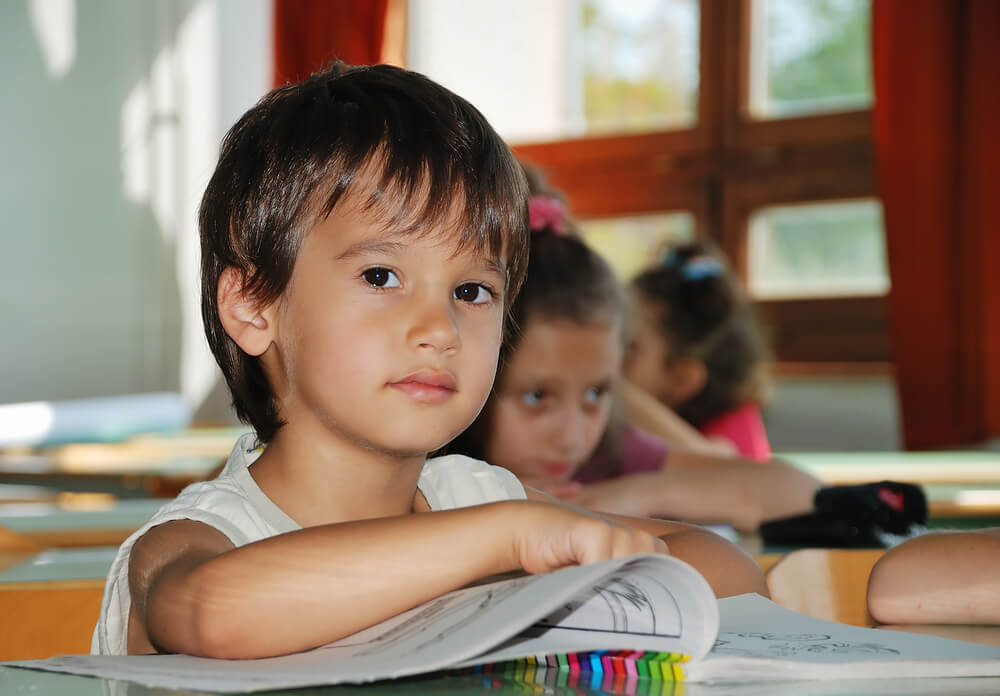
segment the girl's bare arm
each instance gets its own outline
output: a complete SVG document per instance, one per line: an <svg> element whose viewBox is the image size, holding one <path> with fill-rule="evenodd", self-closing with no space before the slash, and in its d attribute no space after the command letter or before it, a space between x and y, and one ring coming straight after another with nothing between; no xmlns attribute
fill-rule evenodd
<svg viewBox="0 0 1000 696"><path fill-rule="evenodd" d="M585 486L582 491L566 499L577 505L601 511L638 516L654 516L700 523L728 523L741 530L754 531L764 521L813 511L815 494L822 484L810 475L780 460L760 462L734 458L697 455L684 452L671 452L660 471L633 474Z"/></svg>
<svg viewBox="0 0 1000 696"><path fill-rule="evenodd" d="M1000 624L1000 528L970 532L932 533L912 539L886 552L873 568L868 585L868 610L877 621L888 624Z"/></svg>
<svg viewBox="0 0 1000 696"><path fill-rule="evenodd" d="M666 552L663 542L640 530L558 505L525 501L511 501L460 509L315 527L284 534L237 548L210 526L187 520L169 522L149 530L135 545L130 561L130 587L133 607L129 639L129 651L142 652L142 644L163 651L224 658L247 658L279 655L315 647L351 634L483 576L520 569L536 572L643 552Z"/></svg>
<svg viewBox="0 0 1000 696"><path fill-rule="evenodd" d="M623 379L622 390L622 398L625 408L626 419L631 423L667 442L673 450L706 455L723 456L736 456L738 452L735 446L727 440L706 437L686 421L652 395Z"/></svg>

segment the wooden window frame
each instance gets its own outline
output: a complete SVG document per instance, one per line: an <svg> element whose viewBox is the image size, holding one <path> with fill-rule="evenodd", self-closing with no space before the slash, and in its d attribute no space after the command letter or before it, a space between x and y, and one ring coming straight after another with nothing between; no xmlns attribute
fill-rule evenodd
<svg viewBox="0 0 1000 696"><path fill-rule="evenodd" d="M514 146L516 155L545 169L552 184L565 191L580 219L666 212L687 211L695 216L697 233L718 243L745 280L747 273L747 234L749 217L758 209L769 206L878 196L871 109L769 120L753 120L748 111L751 0L700 0L700 71L697 124L690 129L605 137L579 138ZM856 364L865 371L889 362L887 297L867 296L757 301L759 312L772 337L778 362L813 364Z"/></svg>

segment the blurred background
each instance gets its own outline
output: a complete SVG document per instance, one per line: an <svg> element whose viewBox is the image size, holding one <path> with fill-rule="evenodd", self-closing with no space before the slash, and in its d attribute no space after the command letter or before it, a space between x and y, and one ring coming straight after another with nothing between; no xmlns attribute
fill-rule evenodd
<svg viewBox="0 0 1000 696"><path fill-rule="evenodd" d="M521 157L541 166L567 195L590 240L626 279L657 257L665 243L703 236L715 240L739 270L770 333L777 363L775 393L764 417L774 450L891 450L993 445L1000 430L1000 278L991 273L1000 252L998 203L988 200L1000 170L999 102L992 86L1000 4L986 0L470 0L13 0L0 4L0 75L4 88L0 145L0 403L178 391L201 424L232 424L228 400L203 336L199 309L197 207L226 129L272 86L303 77L336 56L352 63L392 62L427 74L476 104Z"/></svg>

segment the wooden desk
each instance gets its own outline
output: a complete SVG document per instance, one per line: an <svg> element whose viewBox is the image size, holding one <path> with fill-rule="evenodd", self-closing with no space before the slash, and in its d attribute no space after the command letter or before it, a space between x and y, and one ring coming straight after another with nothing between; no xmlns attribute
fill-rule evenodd
<svg viewBox="0 0 1000 696"><path fill-rule="evenodd" d="M97 549L60 549L34 553L28 552L0 554L0 615L3 619L4 630L0 631L0 660L33 659L61 654L89 652L90 638L98 618L105 577L118 547L105 547Z"/></svg>
<svg viewBox="0 0 1000 696"><path fill-rule="evenodd" d="M0 572L0 616L5 617L4 627L17 626L17 631L0 631L0 659L29 659L63 653L86 652L99 609L104 576L116 549L51 550L35 556L26 553L29 563ZM757 696L762 693L790 696L842 696L846 694L993 694L1000 693L1000 679L900 680L857 684L809 682L773 684L684 685L683 692L672 683L652 682L603 681L597 689L585 684L570 685L565 676L560 684L558 674L549 674L531 682L503 676L433 675L370 685L317 688L307 689L310 696L342 696L349 694L448 693L452 694L493 693L606 694L664 696ZM161 696L191 692L147 688L134 684L0 667L0 693L39 696L68 693L101 696L127 692L129 696ZM979 642L1000 641L1000 627L930 627L923 632ZM306 690L267 693L301 696Z"/></svg>
<svg viewBox="0 0 1000 696"><path fill-rule="evenodd" d="M40 548L120 545L130 534L147 522L166 501L162 499L117 500L108 496L102 497L73 497L62 503L25 503L0 505L0 527L30 540ZM3 550L3 538L0 536L0 550Z"/></svg>
<svg viewBox="0 0 1000 696"><path fill-rule="evenodd" d="M776 457L787 461L807 471L828 484L834 485L863 483L887 479L928 485L935 484L994 484L1000 489L1000 452L959 450L955 451L914 452L887 451L883 452L775 452Z"/></svg>
<svg viewBox="0 0 1000 696"><path fill-rule="evenodd" d="M0 455L0 483L7 484L38 486L65 492L98 492L109 493L120 498L173 497L188 484L206 478L223 460L213 457L179 457L134 461L114 460L104 463L67 464L49 455L7 455Z"/></svg>
<svg viewBox="0 0 1000 696"><path fill-rule="evenodd" d="M225 461L238 437L247 432L246 428L203 428L135 437L123 442L110 444L94 443L69 444L42 450L0 450L0 484L28 486L41 486L62 491L81 492L107 492L123 498L146 497L174 497L186 484L203 479Z"/></svg>
<svg viewBox="0 0 1000 696"><path fill-rule="evenodd" d="M38 502L54 502L58 496L58 492L46 486L7 484L0 484L0 504Z"/></svg>
<svg viewBox="0 0 1000 696"><path fill-rule="evenodd" d="M872 567L885 551L881 549L817 549L794 550L776 562L766 573L768 587L773 601L781 605L812 617L860 626L873 626L874 622L867 610L867 583Z"/></svg>
<svg viewBox="0 0 1000 696"><path fill-rule="evenodd" d="M916 483L923 487L928 499L929 526L970 528L1000 525L1000 452L961 451L918 452L779 452L777 456L812 474L829 485L847 485L885 480Z"/></svg>

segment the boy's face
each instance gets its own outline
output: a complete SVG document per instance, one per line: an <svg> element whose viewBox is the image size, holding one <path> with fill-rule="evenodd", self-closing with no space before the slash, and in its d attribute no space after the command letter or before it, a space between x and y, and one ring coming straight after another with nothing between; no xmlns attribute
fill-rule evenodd
<svg viewBox="0 0 1000 696"><path fill-rule="evenodd" d="M372 451L398 456L422 455L441 446L467 427L481 409L494 380L504 316L504 271L484 256L470 251L457 254L450 234L432 232L424 237L388 233L347 198L305 234L288 287L274 306L275 338L262 360L280 405L279 416L299 435L317 433Z"/></svg>

